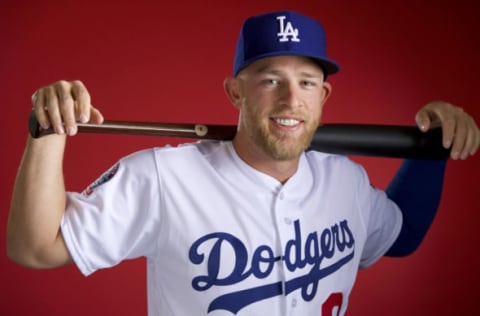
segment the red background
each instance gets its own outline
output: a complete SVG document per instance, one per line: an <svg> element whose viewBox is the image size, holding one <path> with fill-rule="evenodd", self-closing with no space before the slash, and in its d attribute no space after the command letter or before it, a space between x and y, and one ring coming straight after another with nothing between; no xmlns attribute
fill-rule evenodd
<svg viewBox="0 0 480 316"><path fill-rule="evenodd" d="M105 1L87 2L11 1L0 2L0 104L3 115L0 135L3 158L1 165L0 228L4 231L14 179L25 143L31 95L36 88L60 79L81 79L91 91L93 104L102 109L106 119L235 124L238 114L227 101L222 90L222 79L230 73L235 43L241 22L247 16L266 11L287 8L301 11L321 20L326 28L330 54L342 65L341 74L330 78L335 90L325 109L324 121L411 124L416 110L427 101L442 99L457 103L480 120L479 61L480 28L476 1L381 1L253 1ZM422 247L412 256L401 259L383 259L370 269L361 271L350 301L349 315L470 315L478 309L480 270L478 223L480 219L479 157L464 161L451 161L447 169L445 189L439 213ZM100 271L85 279L74 266L48 271L28 270L9 262L5 254L4 232L0 244L0 315L146 315L145 261L141 259L125 262L112 269ZM144 147L179 143L178 139L109 135L83 135L69 140L65 161L66 182L70 190L81 190L121 156ZM385 187L401 161L396 159L352 157L365 165L375 185Z"/></svg>

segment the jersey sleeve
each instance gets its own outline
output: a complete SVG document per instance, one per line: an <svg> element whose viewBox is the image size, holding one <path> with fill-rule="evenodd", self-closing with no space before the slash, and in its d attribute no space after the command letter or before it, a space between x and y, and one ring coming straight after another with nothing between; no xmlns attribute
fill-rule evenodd
<svg viewBox="0 0 480 316"><path fill-rule="evenodd" d="M388 256L405 256L414 252L420 245L426 235L431 224L432 224L439 207L442 191L447 160L421 160L407 159L403 163L392 181L386 191L387 195L400 207L403 217L403 225L399 236L393 245L386 254Z"/></svg>
<svg viewBox="0 0 480 316"><path fill-rule="evenodd" d="M159 209L160 199L158 173L153 150L145 150L123 158L93 183L82 193L67 192L67 203L66 210L61 223L61 230L68 249L76 265L84 275L88 275L99 269L111 267L123 260L146 256L153 253L160 219Z"/></svg>
<svg viewBox="0 0 480 316"><path fill-rule="evenodd" d="M389 199L385 192L376 188L370 184L369 178L363 168L359 167L361 170L362 176L359 184L357 197L359 206L362 213L366 235L366 240L364 245L360 262L360 268L365 268L371 265L381 258L388 250L398 237L402 226L402 217L400 209L393 201Z"/></svg>

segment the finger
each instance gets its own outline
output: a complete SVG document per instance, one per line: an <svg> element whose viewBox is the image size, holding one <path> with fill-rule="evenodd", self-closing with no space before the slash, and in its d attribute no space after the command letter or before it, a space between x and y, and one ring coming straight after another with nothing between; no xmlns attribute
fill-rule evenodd
<svg viewBox="0 0 480 316"><path fill-rule="evenodd" d="M464 156L464 152L467 148L467 143L469 135L469 126L464 117L458 117L456 123L454 134L452 139L451 154L451 158L455 160L459 158L465 159Z"/></svg>
<svg viewBox="0 0 480 316"><path fill-rule="evenodd" d="M468 154L472 156L477 152L480 146L480 130L476 124L473 118L472 119L470 116L472 125L471 135L472 136L468 139L471 140L471 145L469 142L469 152Z"/></svg>
<svg viewBox="0 0 480 316"><path fill-rule="evenodd" d="M71 93L75 100L76 104L76 117L78 122L86 123L90 121L91 109L92 108L90 95L87 89L83 83L78 80L74 80L76 81L72 81Z"/></svg>
<svg viewBox="0 0 480 316"><path fill-rule="evenodd" d="M91 105L90 120L91 122L95 124L99 124L103 123L104 119L104 118L100 111L92 106Z"/></svg>
<svg viewBox="0 0 480 316"><path fill-rule="evenodd" d="M55 91L55 87L53 85L43 88L45 99L45 103L44 107L48 114L49 119L52 126L56 134L64 134L64 130L63 125L61 114L59 108L59 104L57 92Z"/></svg>
<svg viewBox="0 0 480 316"><path fill-rule="evenodd" d="M476 142L476 137L475 133L474 126L470 125L466 137L464 147L460 155L461 160L465 160L475 149L477 141Z"/></svg>
<svg viewBox="0 0 480 316"><path fill-rule="evenodd" d="M457 146L450 151L452 152L456 149L457 151L461 145L463 149L464 140L460 138L465 136L465 131L461 129L457 131L457 127L464 124L461 122L463 114L464 116L465 114L462 109L454 106L448 103L441 102L433 105L433 110L430 112L435 114L436 120L442 129L442 140L444 148L451 148L455 138L457 135Z"/></svg>
<svg viewBox="0 0 480 316"><path fill-rule="evenodd" d="M77 130L75 110L75 101L72 95L71 88L71 83L66 81L59 81L54 84L54 88L57 95L58 101L58 107L60 114L66 133L71 136L76 134Z"/></svg>
<svg viewBox="0 0 480 316"><path fill-rule="evenodd" d="M38 89L40 90L35 91L31 98L33 109L35 113L36 118L41 128L47 130L50 126L50 121L47 114L46 110L45 101L44 90L42 89Z"/></svg>

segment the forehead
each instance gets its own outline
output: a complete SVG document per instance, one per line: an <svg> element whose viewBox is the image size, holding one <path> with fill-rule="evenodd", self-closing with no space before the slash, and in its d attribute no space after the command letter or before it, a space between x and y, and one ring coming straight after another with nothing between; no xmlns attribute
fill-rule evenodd
<svg viewBox="0 0 480 316"><path fill-rule="evenodd" d="M268 57L260 59L247 66L243 71L252 73L287 72L291 71L294 72L300 72L307 73L312 75L319 76L323 75L323 71L318 62L312 58L301 56L288 55L286 56L282 56Z"/></svg>

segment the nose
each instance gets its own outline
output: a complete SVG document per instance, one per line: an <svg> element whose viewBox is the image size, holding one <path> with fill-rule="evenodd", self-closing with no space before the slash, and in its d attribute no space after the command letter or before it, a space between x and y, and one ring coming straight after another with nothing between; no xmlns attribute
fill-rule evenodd
<svg viewBox="0 0 480 316"><path fill-rule="evenodd" d="M292 108L300 107L302 104L302 100L300 92L300 87L291 82L287 82L282 85L282 87L280 97L281 103L285 106Z"/></svg>

